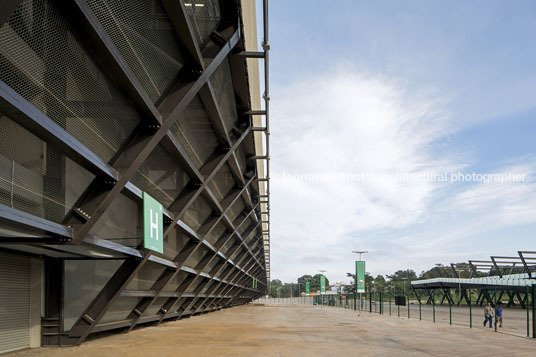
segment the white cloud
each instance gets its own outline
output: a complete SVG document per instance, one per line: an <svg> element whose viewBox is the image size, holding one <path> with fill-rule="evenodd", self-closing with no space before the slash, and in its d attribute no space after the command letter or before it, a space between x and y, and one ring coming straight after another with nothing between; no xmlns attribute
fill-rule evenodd
<svg viewBox="0 0 536 357"><path fill-rule="evenodd" d="M441 103L423 95L413 96L405 91L401 81L359 73L347 66L279 88L274 88L271 123L272 140L271 183L271 249L272 277L290 281L305 273L313 273L318 269L328 269L331 280L344 280L345 273L351 269L352 249L363 248L383 252L371 258L371 263L383 264L375 272L388 272L395 269L413 266L419 269L448 255L471 230L452 226L452 222L464 222L463 214L473 217L473 222L495 221L498 225L536 222L534 198L536 190L533 184L469 184L462 186L439 182L403 182L390 177L379 179L379 175L403 172L412 174L454 172L467 168L471 158L449 147L449 118ZM342 180L303 182L289 180L285 175L330 173L335 175L342 173L373 173L377 179L363 182L350 182ZM532 162L512 169L533 173L536 162ZM523 202L526 196L532 197L531 202ZM449 247L438 252L437 247ZM480 200L484 196L489 202Z"/></svg>

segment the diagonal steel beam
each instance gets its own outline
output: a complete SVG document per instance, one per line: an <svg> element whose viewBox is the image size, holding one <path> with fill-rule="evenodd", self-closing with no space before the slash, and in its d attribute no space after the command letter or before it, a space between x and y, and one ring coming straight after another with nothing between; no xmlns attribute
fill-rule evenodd
<svg viewBox="0 0 536 357"><path fill-rule="evenodd" d="M120 193L128 182L134 175L141 165L166 134L172 125L178 120L180 115L210 77L217 67L223 60L237 43L239 38L239 31L235 31L226 44L211 61L199 77L194 81L183 83L178 83L166 99L159 107L159 111L169 113L165 117L161 125L152 136L141 135L133 139L127 148L125 148L114 164L121 173L117 183L107 192L96 198L94 211L90 212L91 218L87 220L75 234L74 243L80 243L113 201Z"/></svg>
<svg viewBox="0 0 536 357"><path fill-rule="evenodd" d="M169 298L162 308L164 313L160 321L163 321L171 312L172 308L176 303L180 301L182 295L187 289L201 273L201 269L196 277L186 277L187 281L180 284L176 291L180 294L176 297ZM214 257L219 256L225 244L233 235L246 220L248 218L249 214L241 220L241 221L237 226L235 231L229 234L228 238L224 243L219 245L214 252ZM192 251L188 254L188 258L194 251L200 247L203 238L200 238L199 244L195 246ZM184 263L187 259L187 256L182 262ZM229 208L232 204L232 200L229 204ZM253 211L254 209L250 210Z"/></svg>
<svg viewBox="0 0 536 357"><path fill-rule="evenodd" d="M93 57L100 65L102 69L112 80L116 85L126 93L128 98L133 102L135 106L142 115L142 120L149 126L158 126L162 124L162 119L160 114L136 77L124 60L105 30L85 0L72 0L63 2L58 8L64 13L65 18L82 38L95 55Z"/></svg>
<svg viewBox="0 0 536 357"><path fill-rule="evenodd" d="M143 265L148 261L151 253L147 253L142 259L132 258L128 258L123 263L85 310L69 332L69 338L77 338L76 344L83 342L104 315Z"/></svg>
<svg viewBox="0 0 536 357"><path fill-rule="evenodd" d="M207 256L211 253L207 252L201 262L200 261L196 267L196 269L198 272L197 276L196 276L187 283L187 285L181 286L178 287L177 291L179 295L175 301L179 301L185 291L196 282L197 282L203 269L211 263L218 255L221 251L225 245L236 233L240 226L247 219L247 215L237 227L236 227L234 231L229 234L223 241L220 245L219 249L210 257ZM200 295L201 290L196 291L196 298L199 293ZM178 318L180 318L186 309L185 308ZM167 314L172 310L169 308ZM166 318L166 316L163 316L162 320ZM239 244L236 249L240 248ZM198 287L199 285L202 283L198 283ZM195 298L191 301L195 300Z"/></svg>
<svg viewBox="0 0 536 357"><path fill-rule="evenodd" d="M213 276L216 276L221 270L223 268L225 264L230 262L230 258L222 264L217 270L214 274ZM197 299L199 294L198 295L194 297L194 298L186 308L184 311L188 310L193 306ZM261 223L258 223L251 228L250 229L250 233L254 231L259 225ZM237 243L237 247L229 257L231 257L233 253L241 247ZM207 290L207 294L209 294L213 291ZM226 243L226 242L222 244L222 248Z"/></svg>

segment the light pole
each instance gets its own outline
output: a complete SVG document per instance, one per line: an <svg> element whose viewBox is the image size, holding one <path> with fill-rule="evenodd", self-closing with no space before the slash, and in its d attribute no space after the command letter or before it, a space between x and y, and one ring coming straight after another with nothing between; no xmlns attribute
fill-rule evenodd
<svg viewBox="0 0 536 357"><path fill-rule="evenodd" d="M458 292L459 294L458 299L459 297L458 306L461 306L461 279L461 274L459 274L465 270L461 269L455 269L455 270L458 274L459 291Z"/></svg>
<svg viewBox="0 0 536 357"><path fill-rule="evenodd" d="M320 293L322 296L322 307L324 304L324 297L325 291L323 295L322 292L322 285L320 285ZM320 275L324 276L324 273L328 271L326 270L317 270L322 274Z"/></svg>
<svg viewBox="0 0 536 357"><path fill-rule="evenodd" d="M362 254L368 253L368 251L352 251L352 253L359 254L359 261L362 261ZM359 292L359 300L360 298L359 305L359 316L360 316L362 308L362 294L363 293ZM358 285L358 279L357 274L357 270L356 268L355 275L355 285L356 293L357 295ZM356 310L356 297L358 296L354 296L354 310Z"/></svg>
<svg viewBox="0 0 536 357"><path fill-rule="evenodd" d="M301 291L300 286L303 284L299 282L297 282L298 286L298 303L300 303Z"/></svg>

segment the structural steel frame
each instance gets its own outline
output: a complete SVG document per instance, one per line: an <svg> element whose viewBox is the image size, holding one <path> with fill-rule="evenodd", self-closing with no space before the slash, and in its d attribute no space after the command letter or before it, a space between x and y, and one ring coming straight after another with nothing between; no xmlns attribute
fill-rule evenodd
<svg viewBox="0 0 536 357"><path fill-rule="evenodd" d="M186 64L177 80L165 97L155 106L87 4L84 0L69 0L60 4L65 17L83 41L95 54L94 58L105 73L133 104L143 118L132 138L110 165L4 83L0 81L0 110L20 125L96 176L94 181L61 225L0 204L0 221L42 233L42 237L16 238L0 238L0 243L35 244L43 250L68 255L68 259L96 259L89 253L72 253L71 245L108 252L115 259L124 259L123 263L81 315L68 333L59 328L58 334L48 334L44 324L43 344L73 345L82 343L89 334L117 328L131 329L140 324L176 319L244 303L265 294L269 288L269 81L268 0L263 1L264 23L263 51L246 51L242 32L239 0L221 1L224 5L236 10L223 12L222 22L226 27L213 32L207 45L202 50L195 38L193 29L183 1L162 0L179 45L185 50ZM172 261L148 250L128 247L88 234L121 192L140 202L143 193L130 180L159 143L172 154L191 179L191 183L178 196L168 210L164 210L165 222L164 237L176 229L186 234L189 239L183 248ZM199 170L184 149L169 130L196 95L200 97L219 141L219 149ZM209 78L225 59L229 59L239 119L237 127L227 128ZM251 110L245 62L247 58L264 59L264 110ZM246 160L266 160L266 177L258 177L258 164L250 171L240 165L236 151L247 141L253 141L255 132L265 132L265 154L249 156ZM140 269L149 261L166 267L148 291L130 291L125 288ZM119 296L137 296L141 298L126 320L103 324L98 323ZM197 198L202 195L217 214L208 217L196 232L181 219ZM237 186L220 203L209 186L224 164L228 164ZM21 1L3 1L0 22L3 26ZM56 292L49 302L53 305L61 304L61 309L45 317L50 321L61 320L62 300L61 292ZM205 239L221 221L226 229L213 246ZM240 197L247 205L234 221L229 217L229 210ZM180 272L185 274L175 292L164 292L164 287ZM161 297L167 298L156 316L144 316L145 312ZM202 249L204 253L194 269L186 267L184 263ZM253 116L265 116L265 127L253 127ZM254 221L241 235L239 230L251 217ZM208 274L202 271L215 261L214 266ZM253 289L252 280L256 279L261 287ZM232 241L233 245L224 253L224 246ZM231 139L229 128L239 138ZM192 286L194 293L186 293Z"/></svg>

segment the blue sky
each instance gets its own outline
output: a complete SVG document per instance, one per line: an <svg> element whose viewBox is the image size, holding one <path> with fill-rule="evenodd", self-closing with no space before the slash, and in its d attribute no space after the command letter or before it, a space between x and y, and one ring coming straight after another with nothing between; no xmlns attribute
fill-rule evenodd
<svg viewBox="0 0 536 357"><path fill-rule="evenodd" d="M448 263L499 255L513 255L518 250L535 250L536 206L536 144L536 1L361 1L271 0L270 4L272 185L271 257L272 277L290 281L303 274L327 268L330 280L346 280L345 273L351 269L354 249L369 250L367 270L374 274L385 274L398 269L411 268L418 272L439 262ZM288 174L372 172L378 176L395 172L445 172L472 173L515 172L527 176L523 182L481 183L400 182L396 180L376 179L372 182L305 182L288 178Z"/></svg>

